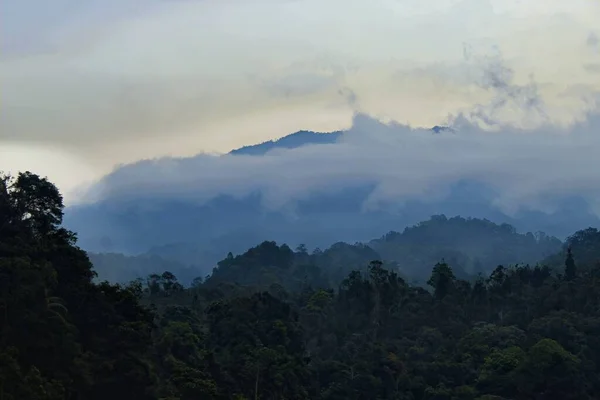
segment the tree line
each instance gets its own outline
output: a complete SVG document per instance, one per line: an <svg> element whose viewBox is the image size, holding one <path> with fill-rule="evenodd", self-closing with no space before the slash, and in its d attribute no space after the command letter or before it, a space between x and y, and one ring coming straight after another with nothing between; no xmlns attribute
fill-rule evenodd
<svg viewBox="0 0 600 400"><path fill-rule="evenodd" d="M229 254L208 277L198 278L187 288L169 270L124 285L96 282L94 269L86 253L77 246L76 235L61 227L63 212L62 198L54 185L34 174L24 172L14 177L0 176L0 400L191 399L378 399L410 400L595 399L600 389L600 234L594 229L577 232L548 264L492 266L491 272L462 277L442 258L432 267L425 286L411 285L395 266L373 259L361 268L331 272L323 258L315 259L307 253L268 241L238 256ZM359 253L368 258L368 248Z"/></svg>

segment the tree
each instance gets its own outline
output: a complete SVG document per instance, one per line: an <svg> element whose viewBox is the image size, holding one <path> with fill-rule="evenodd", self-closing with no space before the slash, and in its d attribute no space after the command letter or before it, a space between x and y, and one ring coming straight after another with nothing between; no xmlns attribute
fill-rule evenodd
<svg viewBox="0 0 600 400"><path fill-rule="evenodd" d="M196 277L192 280L191 287L193 288L197 288L201 286L204 282L204 278L200 276L201 277Z"/></svg>
<svg viewBox="0 0 600 400"><path fill-rule="evenodd" d="M154 377L148 365L153 314L139 304L140 291L104 283L96 285L91 281L94 275L90 261L85 252L75 245L75 235L60 226L63 214L62 198L54 184L27 171L18 175L16 179L4 175L0 177L0 348L9 350L0 352L0 399L37 399L41 400L119 398L156 399L153 393Z"/></svg>
<svg viewBox="0 0 600 400"><path fill-rule="evenodd" d="M520 366L518 373L519 379L519 391L530 398L552 399L558 398L568 400L588 399L587 389L584 383L580 359L567 351L558 343L554 340L545 338L536 343L529 351L526 358Z"/></svg>
<svg viewBox="0 0 600 400"><path fill-rule="evenodd" d="M453 285L456 279L452 270L447 263L442 260L442 262L436 264L434 267L430 278L427 282L427 284L434 288L434 295L437 299L441 299L445 297L453 287Z"/></svg>
<svg viewBox="0 0 600 400"><path fill-rule="evenodd" d="M574 279L576 276L576 267L571 249L570 245L567 250L567 256L565 262L565 279L569 281Z"/></svg>
<svg viewBox="0 0 600 400"><path fill-rule="evenodd" d="M42 236L56 230L62 221L63 215L63 199L57 188L45 178L40 177L28 171L23 173L19 173L18 177L10 187L13 206L21 220L29 225L33 232L38 236Z"/></svg>
<svg viewBox="0 0 600 400"><path fill-rule="evenodd" d="M208 399L213 400L306 400L378 399L413 400L595 399L600 391L600 321L598 313L600 295L599 268L581 269L583 278L572 284L577 271L570 248L565 263L565 279L559 279L550 268L521 265L498 267L486 277L480 275L471 283L454 272L444 260L435 265L428 281L434 295L420 286L409 286L395 271L397 265L373 261L378 254L368 246L339 243L319 254L292 253L288 246L265 242L238 256L229 255L206 281L196 280L191 288L183 288L171 271L149 276L145 291L141 278L124 285L92 282L92 265L86 253L75 245L75 236L60 227L62 203L50 184L33 175L20 174L21 181L0 175L0 400L99 400L103 399L178 400ZM520 248L503 242L517 235L512 228L479 221L443 217L424 223L424 229L407 230L414 242L431 240L428 235L472 229L496 231L501 239L496 245L507 252ZM578 265L591 266L598 232L588 230L575 236ZM448 248L430 248L427 260L439 259L438 254L457 254L454 243ZM527 246L537 246L534 235L517 236ZM279 282L270 286L260 279L269 274ZM566 257L558 252L556 266ZM312 277L299 286L299 277ZM466 258L454 257L460 266ZM337 291L328 285L340 283Z"/></svg>

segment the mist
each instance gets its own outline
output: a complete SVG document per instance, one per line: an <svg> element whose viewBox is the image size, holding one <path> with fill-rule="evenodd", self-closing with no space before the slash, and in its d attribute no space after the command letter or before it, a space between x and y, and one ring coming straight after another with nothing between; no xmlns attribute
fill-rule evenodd
<svg viewBox="0 0 600 400"><path fill-rule="evenodd" d="M149 159L120 167L93 186L80 200L84 203L129 198L176 199L201 205L219 196L225 195L241 199L260 192L262 206L269 211L284 211L292 216L297 203L315 195L334 194L344 189L369 186L373 189L362 205L363 211L396 210L408 201L433 202L445 200L454 186L462 182L474 182L489 189L489 204L506 215L513 216L520 211L534 210L549 214L556 212L564 201L575 197L584 201L596 215L600 215L600 185L598 181L600 137L599 95L589 97L580 119L567 126L555 124L534 80L525 85L513 83L513 71L498 57L488 59L480 74L479 84L490 92L490 101L474 106L469 112L447 116L448 128L438 133L359 113L355 114L351 127L333 144L310 144L292 149L276 148L262 156L201 154L194 157Z"/></svg>
<svg viewBox="0 0 600 400"><path fill-rule="evenodd" d="M295 245L302 243L315 247L326 247L338 241L368 241L391 230L401 230L434 214L458 215L489 219L498 223L510 223L521 231L542 231L563 238L600 220L600 186L597 180L600 120L598 94L582 97L581 117L566 125L556 121L534 78L524 84L514 81L515 74L499 53L480 59L476 84L488 93L488 100L475 105L470 110L445 117L445 129L434 130L416 127L364 113L355 113L351 126L328 143L314 144L309 140L294 148L266 145L264 154L201 154L191 157L172 157L148 159L119 167L83 192L78 204L67 209L67 224L79 233L82 245L94 251L118 251L137 253L159 248L159 254L164 254L165 246L183 262L200 259L216 261L228 250L239 251L264 240L276 240Z"/></svg>
<svg viewBox="0 0 600 400"><path fill-rule="evenodd" d="M71 190L82 182L95 181L112 170L114 165L165 156L188 157L203 152L225 153L233 148L280 137L298 130L328 131L349 129L356 113L424 128L445 123L449 114L469 113L479 104L488 104L492 96L481 72L497 56L512 70L512 83L527 88L532 78L545 103L546 119L528 119L526 128L546 123L565 127L584 118L600 85L597 75L600 10L597 1L526 1L438 0L426 3L409 0L368 2L362 0L321 2L315 1L138 1L88 1L74 5L64 0L41 5L27 1L8 0L2 3L0 74L3 96L0 118L0 149L9 147L13 157L3 159L3 170L21 170L22 159L34 159L45 165L43 173L58 184L70 204L79 198ZM514 113L507 109L494 117L515 123ZM42 155L41 150L60 152L61 156Z"/></svg>

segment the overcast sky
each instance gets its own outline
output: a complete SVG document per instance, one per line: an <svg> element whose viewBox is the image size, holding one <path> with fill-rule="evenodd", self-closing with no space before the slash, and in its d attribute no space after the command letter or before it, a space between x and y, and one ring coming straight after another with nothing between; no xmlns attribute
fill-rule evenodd
<svg viewBox="0 0 600 400"><path fill-rule="evenodd" d="M184 156L204 152L224 152L236 147L286 135L300 129L327 131L350 127L355 111L419 127L445 123L450 115L463 111L473 116L482 106L494 109L494 117L520 127L535 128L541 123L565 127L597 107L596 97L600 90L600 3L596 0L427 0L78 0L3 0L0 5L0 169L12 171L28 169L51 178L65 191L110 171L115 164L167 155ZM543 99L544 112L523 114L522 106L529 98ZM510 107L496 102L500 93L515 100Z"/></svg>

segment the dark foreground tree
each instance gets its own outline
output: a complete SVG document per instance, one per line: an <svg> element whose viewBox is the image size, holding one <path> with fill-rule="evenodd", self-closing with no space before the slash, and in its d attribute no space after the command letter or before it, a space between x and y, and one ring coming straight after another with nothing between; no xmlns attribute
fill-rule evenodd
<svg viewBox="0 0 600 400"><path fill-rule="evenodd" d="M14 178L0 175L0 400L145 400L252 400L312 399L331 400L503 400L595 399L600 391L600 267L596 262L596 231L574 234L578 267L568 252L563 279L544 266L497 266L488 276L480 275L470 280L450 267L460 258L435 264L428 283L432 290L408 285L400 275L402 265L392 267L376 260L348 273L353 253L363 262L373 255L372 249L339 244L336 249L310 254L302 247L296 254L287 246L268 241L239 256L226 256L209 279L198 279L186 290L172 272L157 273L124 286L93 282L94 273L86 253L77 247L74 234L62 228L62 198L51 182L27 172ZM333 281L343 270L346 278Z"/></svg>
<svg viewBox="0 0 600 400"><path fill-rule="evenodd" d="M152 346L151 334L154 315L139 304L138 297L133 289L104 283L97 285L92 283L94 272L85 252L75 246L75 235L60 227L63 214L62 198L55 186L39 176L26 172L14 178L4 175L0 176L0 357L0 399L132 399L156 399L153 393L156 380L150 361Z"/></svg>

